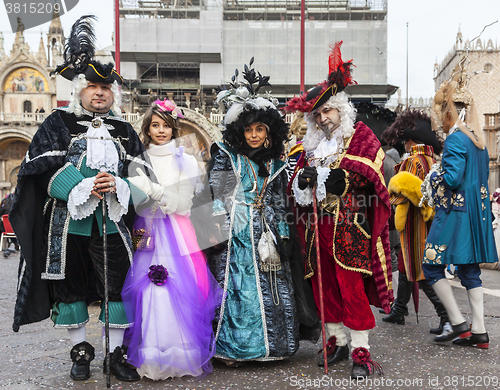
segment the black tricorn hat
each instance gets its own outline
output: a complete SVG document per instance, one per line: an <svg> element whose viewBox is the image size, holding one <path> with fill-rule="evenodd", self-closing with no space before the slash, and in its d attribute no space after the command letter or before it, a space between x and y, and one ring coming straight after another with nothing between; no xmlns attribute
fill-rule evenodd
<svg viewBox="0 0 500 390"><path fill-rule="evenodd" d="M324 85L317 86L308 92L306 96L306 101L315 100L311 109L313 112L316 108L320 107L330 99L330 97L335 96L339 92L343 91L346 87L335 84L329 86L325 89Z"/></svg>
<svg viewBox="0 0 500 390"><path fill-rule="evenodd" d="M400 137L403 140L408 140L419 141L427 145L432 146L436 154L441 154L442 146L436 134L432 129L430 121L422 120L417 120L414 128L409 128L403 129L403 132Z"/></svg>
<svg viewBox="0 0 500 390"><path fill-rule="evenodd" d="M84 15L77 20L72 26L70 35L65 46L64 55L64 63L56 67L53 73L58 74L67 79L72 81L78 75L83 74L88 81L98 82L110 84L116 81L120 86L123 82L123 79L115 69L113 63L103 64L94 59L95 53L95 34L92 21L97 18L92 15Z"/></svg>
<svg viewBox="0 0 500 390"><path fill-rule="evenodd" d="M382 137L388 144L393 145L399 140L411 140L423 143L426 145L432 146L435 154L440 154L442 150L443 141L432 129L430 116L422 111L415 109L407 109L397 117L395 121L382 135Z"/></svg>
<svg viewBox="0 0 500 390"><path fill-rule="evenodd" d="M112 84L115 80L120 85L124 82L120 74L113 68L113 64L104 65L97 61L90 61L87 65L83 71L77 71L73 68L67 66L63 69L59 71L56 70L56 73L69 80L73 80L77 76L83 73L88 81L107 83Z"/></svg>

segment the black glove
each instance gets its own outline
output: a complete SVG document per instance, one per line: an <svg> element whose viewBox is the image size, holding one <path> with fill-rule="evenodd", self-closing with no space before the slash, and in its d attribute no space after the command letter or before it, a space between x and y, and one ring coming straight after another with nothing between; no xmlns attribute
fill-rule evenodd
<svg viewBox="0 0 500 390"><path fill-rule="evenodd" d="M327 192L333 195L341 195L344 193L346 185L345 177L346 177L345 171L342 169L332 169L325 183L326 188Z"/></svg>
<svg viewBox="0 0 500 390"><path fill-rule="evenodd" d="M315 168L311 167L305 167L300 175L299 174L298 183L299 189L304 190L308 186L312 188L315 184L317 180L317 172Z"/></svg>

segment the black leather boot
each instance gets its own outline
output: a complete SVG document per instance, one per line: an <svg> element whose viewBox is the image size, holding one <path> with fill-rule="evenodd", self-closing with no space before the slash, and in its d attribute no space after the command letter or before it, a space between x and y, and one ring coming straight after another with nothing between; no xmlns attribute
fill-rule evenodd
<svg viewBox="0 0 500 390"><path fill-rule="evenodd" d="M405 321L404 316L408 314L408 309L407 305L410 299L412 290L412 282L408 281L405 273L401 272L399 273L397 297L389 315L382 318L383 321L393 323L400 325L404 325Z"/></svg>
<svg viewBox="0 0 500 390"><path fill-rule="evenodd" d="M440 323L438 327L430 329L430 333L440 335L443 331L444 326L449 320L446 310L444 306L439 299L433 288L429 283L427 279L418 281L420 289L421 288L433 305L437 313L440 318Z"/></svg>
<svg viewBox="0 0 500 390"><path fill-rule="evenodd" d="M73 364L70 373L71 378L75 380L87 380L90 376L90 362L94 359L95 355L95 351L93 346L85 341L75 345L71 350L70 354Z"/></svg>
<svg viewBox="0 0 500 390"><path fill-rule="evenodd" d="M121 347L117 346L114 351L110 355L110 363L111 373L119 380L129 382L140 380L140 376L137 372L135 368L126 361L127 357L126 353L128 349L124 346ZM103 369L104 373L106 373L107 359L104 360Z"/></svg>
<svg viewBox="0 0 500 390"><path fill-rule="evenodd" d="M463 346L474 346L478 348L488 349L489 347L489 338L488 333L478 334L471 333L473 334L469 337L463 338L459 338L453 341L453 344Z"/></svg>
<svg viewBox="0 0 500 390"><path fill-rule="evenodd" d="M473 335L471 334L469 326L466 321L462 323L457 325L452 325L453 332L450 333L445 335L441 335L434 338L435 343L436 342L445 342L450 341L458 337L463 338L471 337Z"/></svg>

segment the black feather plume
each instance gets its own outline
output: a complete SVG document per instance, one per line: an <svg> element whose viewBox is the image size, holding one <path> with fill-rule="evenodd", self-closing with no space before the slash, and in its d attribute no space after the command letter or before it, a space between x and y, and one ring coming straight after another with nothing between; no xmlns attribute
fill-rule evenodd
<svg viewBox="0 0 500 390"><path fill-rule="evenodd" d="M85 68L95 55L95 43L96 39L94 29L93 20L98 19L93 15L84 15L77 20L73 25L71 29L70 35L66 43L64 54L65 63L61 67L71 66L77 71Z"/></svg>

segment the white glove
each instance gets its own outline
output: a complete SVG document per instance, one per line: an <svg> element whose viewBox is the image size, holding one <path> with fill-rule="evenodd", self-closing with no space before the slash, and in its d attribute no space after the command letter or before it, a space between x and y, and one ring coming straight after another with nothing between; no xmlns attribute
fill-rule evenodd
<svg viewBox="0 0 500 390"><path fill-rule="evenodd" d="M161 185L156 183L153 183L145 173L138 167L136 169L138 176L128 177L128 180L142 191L147 195L153 199L157 201L161 200L163 193L163 189Z"/></svg>

